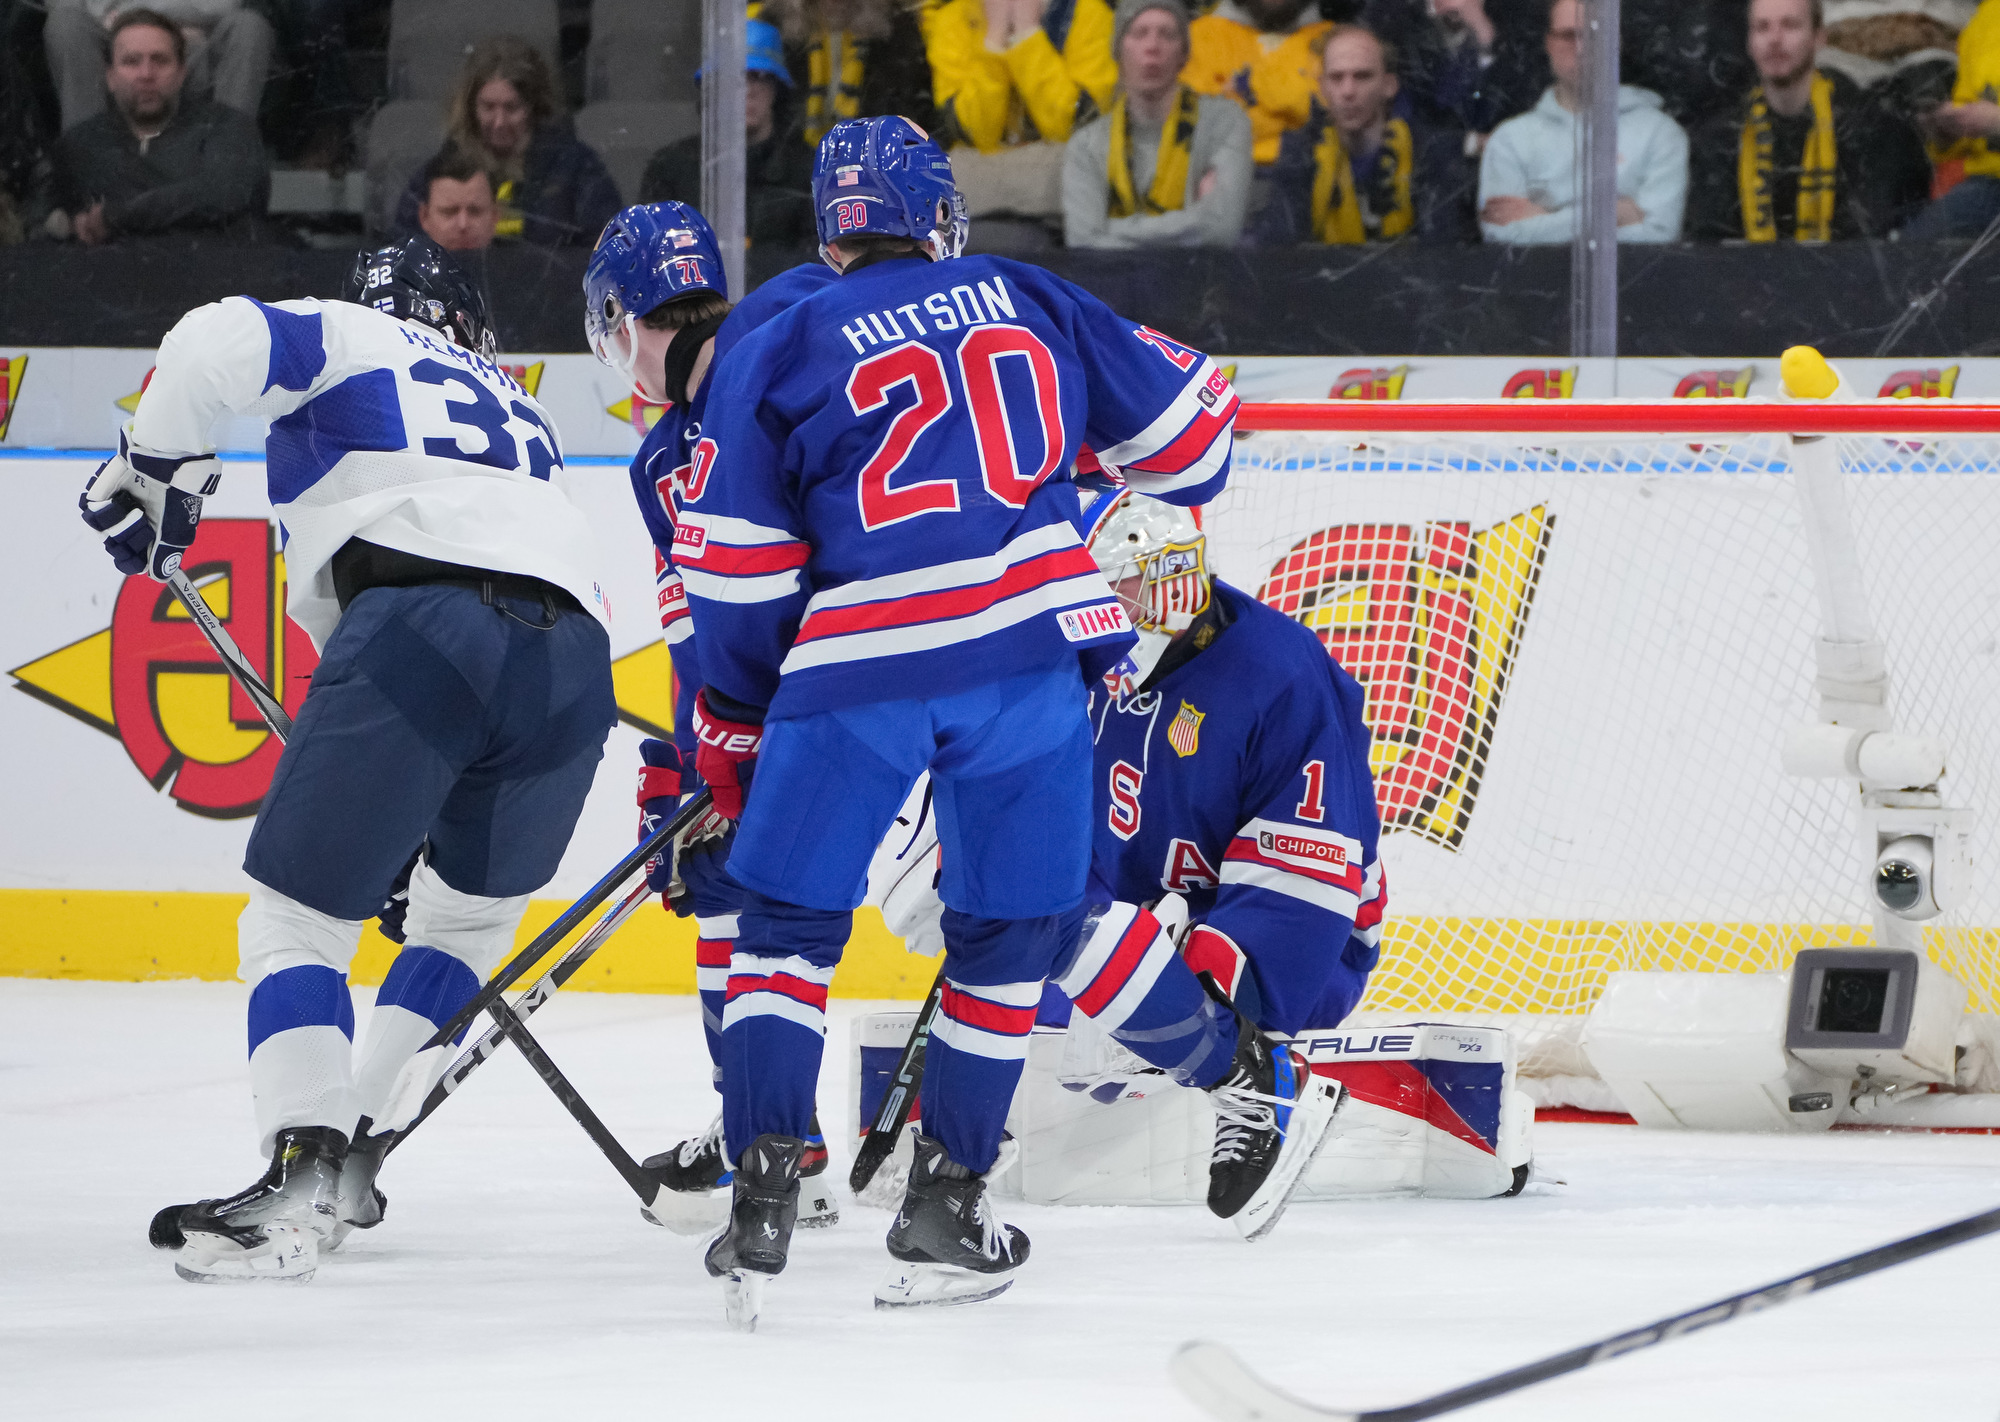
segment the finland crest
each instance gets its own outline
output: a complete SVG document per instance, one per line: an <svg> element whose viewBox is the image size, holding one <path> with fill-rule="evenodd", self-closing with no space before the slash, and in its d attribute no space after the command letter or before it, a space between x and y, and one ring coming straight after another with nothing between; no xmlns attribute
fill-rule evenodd
<svg viewBox="0 0 2000 1422"><path fill-rule="evenodd" d="M1197 710L1184 699L1165 733L1169 743L1179 757L1185 758L1194 755L1198 749L1199 727L1206 714Z"/></svg>

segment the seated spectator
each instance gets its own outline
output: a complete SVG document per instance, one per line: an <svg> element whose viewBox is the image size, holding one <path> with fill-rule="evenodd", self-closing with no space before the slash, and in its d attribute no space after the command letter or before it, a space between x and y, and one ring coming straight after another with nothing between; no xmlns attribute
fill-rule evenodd
<svg viewBox="0 0 2000 1422"><path fill-rule="evenodd" d="M945 0L929 12L925 33L939 116L939 140L948 146L968 145L984 154L1037 141L1065 144L1078 122L1108 109L1117 81L1117 67L1111 51L1112 10L1105 0Z"/></svg>
<svg viewBox="0 0 2000 1422"><path fill-rule="evenodd" d="M1480 167L1479 212L1483 236L1489 241L1522 244L1569 243L1576 233L1581 185L1576 167L1576 115L1581 105L1581 0L1556 0L1550 9L1545 45L1555 81L1531 111L1500 124L1485 147ZM1670 242L1679 236L1688 183L1688 138L1662 110L1658 96L1647 90L1620 85L1616 145L1618 239L1622 242Z"/></svg>
<svg viewBox="0 0 2000 1422"><path fill-rule="evenodd" d="M497 181L497 239L547 246L590 245L621 205L617 186L597 154L575 136L567 116L560 112L553 81L543 56L524 39L502 35L481 42L470 52L448 105L447 142L464 152ZM418 230L418 209L425 195L420 173L403 193L396 210L395 227L405 234Z"/></svg>
<svg viewBox="0 0 2000 1422"><path fill-rule="evenodd" d="M1369 0L1361 21L1397 54L1403 94L1415 120L1432 130L1473 135L1467 150L1474 157L1497 124L1530 108L1548 83L1547 63L1541 44L1541 7L1524 0Z"/></svg>
<svg viewBox="0 0 2000 1422"><path fill-rule="evenodd" d="M1965 176L1927 206L1899 234L1907 240L1978 236L2000 216L2000 104L1994 101L2000 90L2000 4L1987 0L1960 32L1957 45L1958 67L1951 102L1932 111L1928 122L1950 145L1935 155L1941 168L1956 167Z"/></svg>
<svg viewBox="0 0 2000 1422"><path fill-rule="evenodd" d="M1231 99L1197 95L1178 80L1189 53L1189 15L1182 0L1123 0L1116 13L1114 42L1121 87L1109 113L1080 126L1068 142L1062 181L1066 238L1069 247L1120 248L1233 245L1242 231L1251 182L1251 133L1247 117Z"/></svg>
<svg viewBox="0 0 2000 1422"><path fill-rule="evenodd" d="M1199 93L1233 97L1247 109L1252 123L1254 161L1261 166L1277 160L1282 134L1308 121L1321 67L1314 43L1333 28L1331 22L1320 18L1311 0L1220 0L1213 10L1192 22L1191 55L1181 79Z"/></svg>
<svg viewBox="0 0 2000 1422"><path fill-rule="evenodd" d="M234 108L186 92L186 37L172 21L148 9L127 9L116 20L110 34L110 63L101 74L112 108L63 132L55 150L54 203L45 231L94 245L123 237L223 229L239 237L255 237L268 202L269 166L253 120Z"/></svg>
<svg viewBox="0 0 2000 1422"><path fill-rule="evenodd" d="M911 0L766 0L757 16L778 27L792 92L801 100L795 137L813 152L829 127L843 119L890 114L905 116L928 130L936 125L931 73L918 14L922 7Z"/></svg>
<svg viewBox="0 0 2000 1422"><path fill-rule="evenodd" d="M1712 119L1697 132L1689 209L1689 235L1697 240L1810 241L1886 236L1927 198L1930 173L1921 139L1910 126L1873 103L1844 75L1816 67L1815 56L1826 40L1821 0L1750 0L1747 52L1761 82L1749 92L1741 112Z"/></svg>
<svg viewBox="0 0 2000 1422"><path fill-rule="evenodd" d="M746 24L746 233L753 244L814 247L818 241L811 188L815 151L801 142L790 109L791 75L785 64L777 28L763 21L753 19ZM699 206L702 196L702 144L698 132L659 150L649 160L641 182L639 201L649 203L673 200Z"/></svg>
<svg viewBox="0 0 2000 1422"><path fill-rule="evenodd" d="M274 33L267 18L240 0L157 0L147 10L171 23L183 39L188 89L255 118L271 63ZM62 127L67 130L103 112L104 105L103 75L110 35L118 21L134 9L122 0L49 0L43 43L59 97Z"/></svg>
<svg viewBox="0 0 2000 1422"><path fill-rule="evenodd" d="M1458 134L1435 132L1395 114L1393 107L1399 91L1395 51L1363 25L1339 25L1323 38L1318 99L1307 124L1284 135L1256 232L1259 245L1352 244L1393 240L1413 233L1423 240L1477 240L1470 226L1468 170Z"/></svg>
<svg viewBox="0 0 2000 1422"><path fill-rule="evenodd" d="M445 147L427 163L420 177L425 195L417 211L422 232L447 251L458 252L480 250L492 245L498 216L497 204L489 176L471 157L455 147Z"/></svg>

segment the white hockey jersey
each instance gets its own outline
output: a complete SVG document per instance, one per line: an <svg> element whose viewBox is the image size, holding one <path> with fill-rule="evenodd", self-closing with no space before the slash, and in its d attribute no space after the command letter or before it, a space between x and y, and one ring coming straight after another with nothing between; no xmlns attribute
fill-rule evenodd
<svg viewBox="0 0 2000 1422"><path fill-rule="evenodd" d="M543 409L499 367L423 327L353 303L301 299L269 305L242 296L189 311L166 337L128 436L140 452L178 457L211 451L210 430L223 410L272 421L266 447L269 500L281 523L287 566L289 614L320 648L339 619L329 560L351 537L436 560L540 578L564 589L608 626L609 608L595 573L599 558L590 526L570 497L558 434Z"/></svg>

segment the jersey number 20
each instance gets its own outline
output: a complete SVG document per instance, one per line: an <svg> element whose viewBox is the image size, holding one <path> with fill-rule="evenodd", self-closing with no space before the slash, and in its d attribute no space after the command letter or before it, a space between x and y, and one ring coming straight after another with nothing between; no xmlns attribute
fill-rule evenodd
<svg viewBox="0 0 2000 1422"><path fill-rule="evenodd" d="M1062 421L1058 375L1053 353L1031 330L1011 324L988 324L970 329L955 350L959 381L971 420L984 487L998 502L1017 509L1059 467L1067 443ZM865 415L884 408L894 388L908 383L915 399L892 419L883 439L862 468L858 482L859 511L864 528L871 532L927 513L957 511L961 503L955 478L921 479L891 485L920 437L953 408L954 397L943 356L914 340L855 365L846 392L854 414ZM1033 409L1010 412L999 378L1003 360L1022 360L1031 383ZM1014 430L1038 428L1043 448L1038 467L1024 475L1015 451Z"/></svg>

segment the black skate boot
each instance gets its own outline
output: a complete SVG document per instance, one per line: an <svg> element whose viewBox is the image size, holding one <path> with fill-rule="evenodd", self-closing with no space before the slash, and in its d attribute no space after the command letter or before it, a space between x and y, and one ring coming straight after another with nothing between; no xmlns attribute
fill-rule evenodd
<svg viewBox="0 0 2000 1422"><path fill-rule="evenodd" d="M806 1140L807 1149L800 1168L801 1191L796 1226L801 1229L822 1229L837 1225L840 1217L832 1180L828 1175L829 1156L815 1111Z"/></svg>
<svg viewBox="0 0 2000 1422"><path fill-rule="evenodd" d="M941 1143L919 1132L914 1136L915 1152L905 1197L886 1241L895 1262L874 1293L877 1308L967 1304L996 1296L1011 1287L1012 1275L1029 1257L1029 1239L1021 1229L997 1220L987 1195L987 1178L1004 1170L1014 1154L1011 1140L1003 1145L1001 1155L986 1176L978 1176L949 1157Z"/></svg>
<svg viewBox="0 0 2000 1422"><path fill-rule="evenodd" d="M347 1151L340 1177L340 1218L323 1251L337 1250L353 1229L371 1229L382 1221L386 1210L386 1195L373 1185L393 1137L393 1133L371 1134L372 1120L364 1115L358 1120L354 1138Z"/></svg>
<svg viewBox="0 0 2000 1422"><path fill-rule="evenodd" d="M1221 1080L1208 1089L1217 1116L1207 1201L1213 1214L1233 1221L1246 1241L1260 1238L1275 1226L1305 1170L1324 1143L1342 1097L1342 1086L1332 1079L1313 1076L1306 1062L1281 1039L1265 1035L1239 1013L1236 1055Z"/></svg>
<svg viewBox="0 0 2000 1422"><path fill-rule="evenodd" d="M639 1210L647 1221L686 1236L710 1236L729 1219L732 1178L723 1155L723 1122L719 1112L703 1135L683 1141L663 1153L646 1158L641 1166L660 1185L653 1199Z"/></svg>
<svg viewBox="0 0 2000 1422"><path fill-rule="evenodd" d="M730 1326L746 1332L755 1330L765 1281L784 1270L798 1209L800 1163L807 1149L805 1140L767 1133L756 1138L744 1151L735 1169L729 1223L709 1245L704 1262L709 1275L726 1280L725 1309Z"/></svg>
<svg viewBox="0 0 2000 1422"><path fill-rule="evenodd" d="M277 1134L272 1162L263 1179L231 1198L205 1200L181 1208L174 1218L166 1210L155 1216L149 1236L157 1247L176 1249L175 1273L190 1282L215 1283L261 1280L304 1282L314 1276L321 1242L331 1236L338 1221L340 1177L348 1142L344 1134L329 1127L283 1129Z"/></svg>

